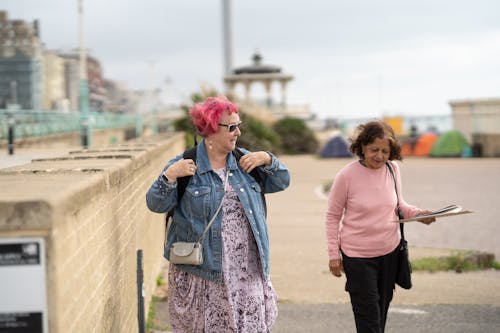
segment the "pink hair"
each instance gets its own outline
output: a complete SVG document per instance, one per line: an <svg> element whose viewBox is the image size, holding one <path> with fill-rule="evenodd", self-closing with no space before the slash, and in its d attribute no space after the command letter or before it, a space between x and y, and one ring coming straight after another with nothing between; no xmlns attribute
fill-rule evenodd
<svg viewBox="0 0 500 333"><path fill-rule="evenodd" d="M189 112L192 122L199 133L203 136L207 136L218 132L218 125L224 111L229 112L227 114L238 113L238 108L224 96L217 97L209 97L202 102L196 104L191 108Z"/></svg>

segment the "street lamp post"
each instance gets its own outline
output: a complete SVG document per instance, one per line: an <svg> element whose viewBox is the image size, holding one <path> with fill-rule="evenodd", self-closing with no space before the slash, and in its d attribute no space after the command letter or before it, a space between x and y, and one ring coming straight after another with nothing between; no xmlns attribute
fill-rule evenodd
<svg viewBox="0 0 500 333"><path fill-rule="evenodd" d="M7 114L8 134L8 149L9 155L13 155L14 154L14 150L15 130L15 119L12 110L9 110Z"/></svg>
<svg viewBox="0 0 500 333"><path fill-rule="evenodd" d="M81 143L84 148L88 148L91 144L91 128L89 116L89 92L87 74L87 62L84 44L83 19L83 0L78 0L79 33L79 93L80 91L79 100L80 112L81 134Z"/></svg>
<svg viewBox="0 0 500 333"><path fill-rule="evenodd" d="M7 114L8 136L8 149L9 155L14 155L15 128L16 122L14 114L19 108L17 97L17 81L11 81L11 102L7 106Z"/></svg>

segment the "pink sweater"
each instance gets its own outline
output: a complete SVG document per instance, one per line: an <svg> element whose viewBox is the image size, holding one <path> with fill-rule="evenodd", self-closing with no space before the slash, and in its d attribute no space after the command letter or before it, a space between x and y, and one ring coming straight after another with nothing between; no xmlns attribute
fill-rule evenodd
<svg viewBox="0 0 500 333"><path fill-rule="evenodd" d="M347 256L367 258L381 256L389 253L395 249L400 240L399 224L393 221L398 219L396 210L397 202L393 177L386 166L379 169L371 169L364 166L358 161L354 161L345 166L336 176L329 195L326 216L326 233L329 259L340 259L339 246ZM405 218L413 217L419 213L420 209L406 203L402 196L400 171L398 163L392 162L393 169L395 173L399 196L399 202Z"/></svg>

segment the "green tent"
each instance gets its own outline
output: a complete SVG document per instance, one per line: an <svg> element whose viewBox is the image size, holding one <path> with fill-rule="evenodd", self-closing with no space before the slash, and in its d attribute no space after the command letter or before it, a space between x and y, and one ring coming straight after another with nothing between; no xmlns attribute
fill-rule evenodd
<svg viewBox="0 0 500 333"><path fill-rule="evenodd" d="M450 130L450 131L443 133L437 140L433 146L429 156L436 157L460 157L466 152L470 150L470 146L467 140L463 134L457 130Z"/></svg>

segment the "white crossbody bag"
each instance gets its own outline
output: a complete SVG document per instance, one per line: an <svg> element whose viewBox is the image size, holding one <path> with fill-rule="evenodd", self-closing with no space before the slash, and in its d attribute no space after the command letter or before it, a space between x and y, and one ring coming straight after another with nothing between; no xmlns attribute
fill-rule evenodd
<svg viewBox="0 0 500 333"><path fill-rule="evenodd" d="M209 229L215 220L222 206L223 200L225 196L227 188L229 171L226 169L226 174L224 186L224 194L218 207L216 211L212 217L210 221L205 228L200 238L195 242L182 242L182 241L173 243L170 248L170 257L169 261L174 264L197 265L203 265L203 248L202 243Z"/></svg>

